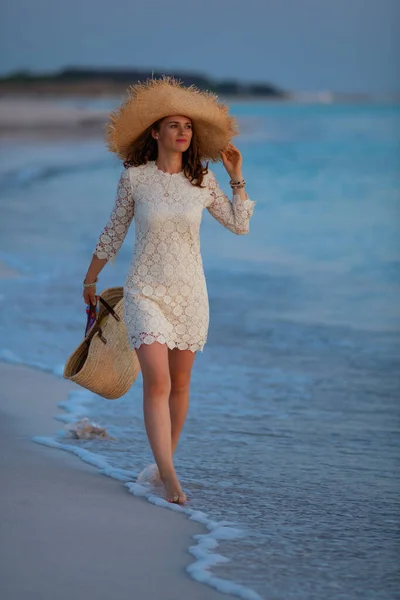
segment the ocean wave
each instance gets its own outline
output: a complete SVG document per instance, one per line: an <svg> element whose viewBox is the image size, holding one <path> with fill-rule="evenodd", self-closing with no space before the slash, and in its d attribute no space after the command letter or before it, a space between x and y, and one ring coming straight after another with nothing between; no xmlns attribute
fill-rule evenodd
<svg viewBox="0 0 400 600"><path fill-rule="evenodd" d="M112 164L109 158L102 159L92 159L85 162L80 159L70 163L34 165L26 165L22 167L11 168L0 173L0 185L3 196L4 193L17 188L25 188L33 184L73 173L93 171L100 171Z"/></svg>

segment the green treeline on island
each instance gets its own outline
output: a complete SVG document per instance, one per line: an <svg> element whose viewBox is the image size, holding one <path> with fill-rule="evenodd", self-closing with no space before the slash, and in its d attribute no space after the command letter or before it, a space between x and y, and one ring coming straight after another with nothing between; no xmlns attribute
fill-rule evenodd
<svg viewBox="0 0 400 600"><path fill-rule="evenodd" d="M18 70L0 78L0 93L15 93L24 91L36 94L66 94L64 93L91 95L119 94L124 92L128 86L151 77L158 78L164 75L174 76L186 85L195 85L202 90L207 89L219 95L265 97L280 99L289 97L290 93L268 83L245 83L232 79L216 80L203 75L188 72L170 71L152 71L132 69L108 69L68 67L57 72L48 74L36 74L26 70Z"/></svg>

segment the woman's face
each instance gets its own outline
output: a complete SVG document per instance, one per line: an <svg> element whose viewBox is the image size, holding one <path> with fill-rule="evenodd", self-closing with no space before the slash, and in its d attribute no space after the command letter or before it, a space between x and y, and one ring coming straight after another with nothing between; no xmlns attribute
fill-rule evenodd
<svg viewBox="0 0 400 600"><path fill-rule="evenodd" d="M159 131L153 130L152 135L157 140L158 144L163 146L166 151L177 151L184 152L189 148L193 134L192 129L192 124L190 119L184 116L176 115L165 117L161 122Z"/></svg>

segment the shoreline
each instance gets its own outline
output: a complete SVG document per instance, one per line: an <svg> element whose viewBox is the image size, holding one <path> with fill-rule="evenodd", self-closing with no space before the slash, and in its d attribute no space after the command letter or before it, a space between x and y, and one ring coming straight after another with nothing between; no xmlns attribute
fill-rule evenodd
<svg viewBox="0 0 400 600"><path fill-rule="evenodd" d="M172 510L166 513L144 499L136 498L110 477L103 476L97 468L77 459L68 452L52 452L31 439L40 435L55 437L56 422L53 416L59 410L57 406L70 392L81 388L71 382L33 368L0 361L1 393L1 460L2 479L5 485L0 504L3 521L3 532L0 546L3 574L0 589L8 600L19 600L28 589L42 598L56 597L62 600L75 596L78 584L80 598L93 593L100 599L108 600L111 595L131 595L133 591L149 600L157 600L169 589L171 598L189 597L193 600L214 600L233 597L191 579L185 569L194 562L187 549L193 545L193 535L205 533L204 527L188 520ZM31 555L26 561L20 547Z"/></svg>
<svg viewBox="0 0 400 600"><path fill-rule="evenodd" d="M40 100L36 98L18 98L12 99L0 98L0 137L13 139L34 137L53 140L66 137L70 138L85 139L89 137L100 137L104 135L108 111L63 105L54 100Z"/></svg>
<svg viewBox="0 0 400 600"><path fill-rule="evenodd" d="M72 106L59 102L69 96L61 96L60 98L50 97L21 96L9 97L0 95L0 138L5 144L10 143L38 142L48 143L59 142L64 140L79 141L87 141L96 140L103 143L105 138L106 127L111 110L97 109L92 107ZM223 99L233 106L238 102L243 103L248 102L275 105L314 106L318 107L345 104L354 104L357 100L335 99L320 99L312 97L300 97L284 99L248 97L241 98L235 97ZM253 125L245 120L240 120L240 126L241 134L251 134ZM98 96L85 96L86 100L96 99ZM387 104L397 105L397 102L388 102ZM375 103L361 102L366 105ZM116 97L115 107L118 101Z"/></svg>
<svg viewBox="0 0 400 600"><path fill-rule="evenodd" d="M78 101L78 97L66 95L57 96L51 95L40 97L33 95L8 95L2 94L0 98L0 139L20 139L39 138L52 141L62 138L83 139L104 137L106 124L111 110L107 109L63 104L62 100L70 98ZM287 99L248 97L227 97L223 100L233 105L238 102L243 103L247 102L276 105L301 105L329 106L337 104L353 104L358 101L365 105L377 103L363 101L359 99L332 98L328 95L318 96L299 94ZM87 95L83 99L88 101L97 99L110 100L115 100L115 107L118 103L118 96L107 96ZM389 101L381 98L380 102L396 105L398 101ZM246 121L240 125L246 129Z"/></svg>

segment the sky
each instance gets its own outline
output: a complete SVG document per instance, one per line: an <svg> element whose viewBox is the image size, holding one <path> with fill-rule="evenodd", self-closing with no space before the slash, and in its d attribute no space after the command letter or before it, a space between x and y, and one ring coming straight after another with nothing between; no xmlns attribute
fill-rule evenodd
<svg viewBox="0 0 400 600"><path fill-rule="evenodd" d="M244 82L271 83L292 91L326 91L364 93L400 93L400 0L148 0L112 0L2 0L2 17L0 21L0 74L5 75L15 70L26 69L36 72L53 72L68 66L140 68L158 71L191 71L217 79L237 79Z"/></svg>

